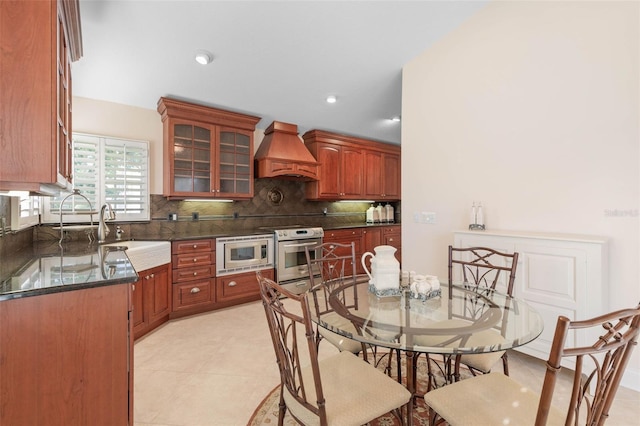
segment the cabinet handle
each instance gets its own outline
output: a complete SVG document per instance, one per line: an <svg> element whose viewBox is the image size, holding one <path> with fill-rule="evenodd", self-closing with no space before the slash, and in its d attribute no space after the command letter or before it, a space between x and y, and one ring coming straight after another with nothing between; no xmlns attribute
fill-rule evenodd
<svg viewBox="0 0 640 426"><path fill-rule="evenodd" d="M135 284L132 284L132 291L135 291Z"/></svg>
<svg viewBox="0 0 640 426"><path fill-rule="evenodd" d="M154 278L155 274L151 274L151 278Z"/></svg>
<svg viewBox="0 0 640 426"><path fill-rule="evenodd" d="M196 287L195 287L190 290L190 293L195 294L200 292L201 291L200 288Z"/></svg>
<svg viewBox="0 0 640 426"><path fill-rule="evenodd" d="M149 279L149 275L145 276L145 279L148 280Z"/></svg>
<svg viewBox="0 0 640 426"><path fill-rule="evenodd" d="M389 238L389 242L393 242L395 240L393 238Z"/></svg>
<svg viewBox="0 0 640 426"><path fill-rule="evenodd" d="M238 284L234 281L230 281L232 282L229 282L228 286L231 287L233 287L237 285Z"/></svg>

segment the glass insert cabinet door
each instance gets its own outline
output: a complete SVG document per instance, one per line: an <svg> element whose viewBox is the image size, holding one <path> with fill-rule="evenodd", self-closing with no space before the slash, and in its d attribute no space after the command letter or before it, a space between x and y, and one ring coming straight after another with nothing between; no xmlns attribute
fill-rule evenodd
<svg viewBox="0 0 640 426"><path fill-rule="evenodd" d="M218 126L192 123L174 123L173 130L173 192L187 194L206 194L211 197L226 197L251 196L253 192L253 165L251 137L251 133L233 129L222 128Z"/></svg>
<svg viewBox="0 0 640 426"><path fill-rule="evenodd" d="M191 193L195 192L206 193L211 193L213 189L212 184L212 145L213 129L209 126L203 127L192 124L175 124L174 129L173 148L174 152L173 171L173 179L174 191Z"/></svg>
<svg viewBox="0 0 640 426"><path fill-rule="evenodd" d="M251 194L252 190L252 165L251 140L250 135L236 130L222 129L219 136L219 169L218 173L219 179L219 192L222 194L232 194L236 195L245 194Z"/></svg>

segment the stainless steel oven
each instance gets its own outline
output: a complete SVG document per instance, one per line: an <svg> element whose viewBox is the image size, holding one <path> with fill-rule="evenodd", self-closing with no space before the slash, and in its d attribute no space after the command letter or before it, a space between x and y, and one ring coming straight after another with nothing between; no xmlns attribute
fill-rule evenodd
<svg viewBox="0 0 640 426"><path fill-rule="evenodd" d="M310 285L309 274L305 253L305 247L313 247L322 243L324 234L323 229L318 227L305 228L301 227L295 227L284 229L277 229L274 231L276 248L276 279L278 283L294 293L301 293L309 289ZM314 258L320 252L315 250L310 253ZM319 275L319 270L314 271L315 275Z"/></svg>
<svg viewBox="0 0 640 426"><path fill-rule="evenodd" d="M265 234L263 235L253 235L217 238L216 241L216 275L220 276L270 268L274 267L274 234Z"/></svg>

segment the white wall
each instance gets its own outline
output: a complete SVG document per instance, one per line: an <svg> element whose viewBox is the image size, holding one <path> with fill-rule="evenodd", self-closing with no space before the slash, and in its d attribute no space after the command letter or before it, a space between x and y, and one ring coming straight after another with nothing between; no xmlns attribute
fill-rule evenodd
<svg viewBox="0 0 640 426"><path fill-rule="evenodd" d="M610 309L633 306L640 301L639 259L640 155L639 144L640 2L540 2L494 1L446 37L405 66L403 73L402 176L403 268L446 277L447 247L452 241L452 230L467 228L472 201L482 201L489 229L569 233L606 236L610 244L609 268ZM414 212L436 211L436 225L414 223ZM637 349L631 367L640 373ZM624 217L608 214L617 209Z"/></svg>
<svg viewBox="0 0 640 426"><path fill-rule="evenodd" d="M153 110L91 99L78 97L73 98L73 132L86 133L129 139L149 141L150 150L150 190L152 194L162 194L163 155L162 148L163 144L162 123L159 113Z"/></svg>

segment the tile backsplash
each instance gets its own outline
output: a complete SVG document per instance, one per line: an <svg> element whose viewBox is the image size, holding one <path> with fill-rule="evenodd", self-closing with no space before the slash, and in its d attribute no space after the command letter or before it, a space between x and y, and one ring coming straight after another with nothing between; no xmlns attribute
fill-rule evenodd
<svg viewBox="0 0 640 426"><path fill-rule="evenodd" d="M211 235L252 231L261 227L271 227L297 225L331 227L343 227L364 225L366 218L365 212L371 203L365 202L329 202L307 201L304 196L304 183L296 180L274 179L255 179L254 184L254 197L250 200L226 202L168 200L161 195L151 195L151 220L147 222L117 223L124 232L123 239L164 238L169 239L187 235ZM34 228L33 235L34 240L50 240L59 238L59 231L55 231L49 226L39 226ZM400 217L400 202L393 203L397 223ZM110 224L111 231L107 240L115 240L115 224ZM74 239L82 239L87 237L79 232L69 236ZM169 216L175 214L178 220L169 220ZM193 219L193 213L197 213L198 220Z"/></svg>

